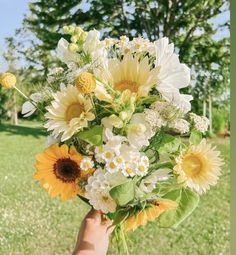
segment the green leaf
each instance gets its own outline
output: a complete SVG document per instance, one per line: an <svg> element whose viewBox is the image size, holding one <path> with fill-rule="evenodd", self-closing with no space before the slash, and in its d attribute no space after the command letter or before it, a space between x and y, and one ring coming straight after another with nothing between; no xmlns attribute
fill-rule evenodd
<svg viewBox="0 0 236 255"><path fill-rule="evenodd" d="M200 143L202 139L202 135L199 131L195 130L193 130L190 135L189 142L192 144L196 145Z"/></svg>
<svg viewBox="0 0 236 255"><path fill-rule="evenodd" d="M96 126L93 126L89 129L78 133L78 137L82 140L87 142L96 146L101 146L103 141L102 137L103 133L103 127L99 125L94 125Z"/></svg>
<svg viewBox="0 0 236 255"><path fill-rule="evenodd" d="M110 192L111 197L114 199L119 206L123 206L125 205L134 199L135 193L135 186L133 181L132 179L128 181L111 189Z"/></svg>
<svg viewBox="0 0 236 255"><path fill-rule="evenodd" d="M151 142L151 146L156 148L154 149L158 150L161 147L168 143L172 142L175 138L174 136L160 132L158 135L154 136L153 140Z"/></svg>
<svg viewBox="0 0 236 255"><path fill-rule="evenodd" d="M167 194L162 198L165 198L170 199L175 201L178 202L178 207L175 209L164 212L160 217L159 220L160 227L173 227L175 228L187 218L194 210L197 206L199 201L199 195L195 193L188 189L184 189L180 190L176 190L171 192Z"/></svg>
<svg viewBox="0 0 236 255"><path fill-rule="evenodd" d="M165 143L160 149L159 152L162 153L173 153L179 150L181 143L182 143L180 138L175 138L173 139L169 142Z"/></svg>

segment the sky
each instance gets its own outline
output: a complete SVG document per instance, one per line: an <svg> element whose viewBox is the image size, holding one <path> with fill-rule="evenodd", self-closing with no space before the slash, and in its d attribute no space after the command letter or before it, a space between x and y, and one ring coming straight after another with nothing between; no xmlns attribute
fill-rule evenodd
<svg viewBox="0 0 236 255"><path fill-rule="evenodd" d="M9 36L13 36L14 34L15 29L19 28L20 27L25 13L27 13L28 9L28 4L29 0L0 0L0 4L1 8L0 13L0 50L4 50L4 38Z"/></svg>
<svg viewBox="0 0 236 255"><path fill-rule="evenodd" d="M29 0L0 0L0 4L1 8L0 13L0 56L1 54L5 48L5 44L4 39L6 37L13 36L14 34L15 29L21 27L22 22L24 15L28 13L28 6ZM217 18L219 19L212 21L216 23L220 23L223 21L227 20L229 17L229 12L228 12ZM219 31L217 35L216 34L215 39L219 39L219 38L228 34L230 32L224 31Z"/></svg>

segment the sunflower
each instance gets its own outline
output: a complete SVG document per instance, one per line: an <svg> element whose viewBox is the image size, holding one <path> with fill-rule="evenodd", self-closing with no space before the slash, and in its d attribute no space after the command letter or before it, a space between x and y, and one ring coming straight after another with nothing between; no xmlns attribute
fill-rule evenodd
<svg viewBox="0 0 236 255"><path fill-rule="evenodd" d="M177 207L177 203L173 201L169 200L156 200L151 203L150 206L141 211L125 220L124 225L124 230L127 232L131 230L133 230L133 231L140 226L142 226L146 225L148 221L153 221L160 216L163 212L167 210L176 208Z"/></svg>
<svg viewBox="0 0 236 255"><path fill-rule="evenodd" d="M220 168L223 164L222 160L219 156L220 152L215 150L215 147L213 147L209 144L207 144L204 138L199 145L193 145L189 147L189 149L176 158L176 163L174 170L178 175L178 182L185 182L186 186L200 194L206 192L210 187L210 185L216 185L218 179L220 175L221 168Z"/></svg>
<svg viewBox="0 0 236 255"><path fill-rule="evenodd" d="M147 96L151 89L156 85L157 81L158 69L153 67L149 63L148 57L146 57L141 60L140 61L138 57L131 54L126 54L122 60L116 59L109 59L108 62L107 67L97 72L95 75L106 84L110 84L113 90L118 91L125 95L125 96L133 94L138 98ZM98 82L97 91L95 89L95 94L100 100L104 100L109 102L112 100L110 97L104 98L105 92L105 87L103 94L101 88L102 84Z"/></svg>
<svg viewBox="0 0 236 255"><path fill-rule="evenodd" d="M46 108L48 112L44 115L48 120L45 125L48 131L53 131L52 135L56 137L62 134L61 141L64 141L68 139L74 134L83 128L88 126L88 121L92 121L96 116L92 113L93 107L90 99L88 99L80 93L76 87L72 86L69 86L60 91L57 92L53 95L54 99L49 107Z"/></svg>
<svg viewBox="0 0 236 255"><path fill-rule="evenodd" d="M38 180L48 193L52 197L60 196L62 200L66 201L67 200L74 197L79 194L79 195L83 196L85 191L84 187L86 183L87 179L95 170L91 168L84 172L80 167L80 163L84 158L84 156L78 153L74 146L69 149L66 144L59 146L58 144L54 144L36 156L36 167L37 171L35 175L34 174L34 179Z"/></svg>

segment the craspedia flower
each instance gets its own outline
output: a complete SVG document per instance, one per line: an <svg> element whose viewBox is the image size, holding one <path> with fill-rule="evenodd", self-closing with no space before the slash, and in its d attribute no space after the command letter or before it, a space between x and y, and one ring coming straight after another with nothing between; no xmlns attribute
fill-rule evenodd
<svg viewBox="0 0 236 255"><path fill-rule="evenodd" d="M174 209L177 207L177 203L173 201L169 200L155 200L148 207L134 215L125 220L124 225L124 230L127 232L131 230L133 231L139 227L139 226L143 226L147 224L148 221L153 221L157 218L165 211L170 209Z"/></svg>
<svg viewBox="0 0 236 255"><path fill-rule="evenodd" d="M36 174L34 175L34 179L38 180L48 193L52 197L60 196L62 200L66 201L67 200L79 195L83 196L85 191L84 187L86 183L87 178L95 171L91 167L88 171L83 171L80 167L81 162L84 157L78 153L73 145L70 149L65 143L61 146L54 144L35 157L37 161L35 166L37 170Z"/></svg>
<svg viewBox="0 0 236 255"><path fill-rule="evenodd" d="M16 81L16 76L14 74L7 72L0 75L0 84L4 87L8 89L14 87L16 83L17 79Z"/></svg>
<svg viewBox="0 0 236 255"><path fill-rule="evenodd" d="M78 89L81 93L89 93L94 92L94 91L96 87L96 81L94 75L88 72L82 72L75 80L75 84Z"/></svg>
<svg viewBox="0 0 236 255"><path fill-rule="evenodd" d="M177 178L179 182L184 182L186 186L200 194L204 193L209 189L211 185L216 185L218 179L221 173L221 168L220 168L223 164L222 160L219 156L220 152L215 150L215 147L213 147L209 144L207 144L204 138L199 145L194 145L190 146L188 150L180 155L180 156L176 158L176 165L173 170L178 174Z"/></svg>

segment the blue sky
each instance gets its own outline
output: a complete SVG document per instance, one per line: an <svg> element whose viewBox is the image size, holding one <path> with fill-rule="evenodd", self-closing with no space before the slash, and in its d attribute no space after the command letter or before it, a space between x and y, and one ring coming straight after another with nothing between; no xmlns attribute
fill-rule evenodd
<svg viewBox="0 0 236 255"><path fill-rule="evenodd" d="M0 12L0 50L4 50L4 38L9 36L13 36L14 34L15 29L19 28L20 27L25 13L27 13L29 0L0 0L1 11Z"/></svg>

